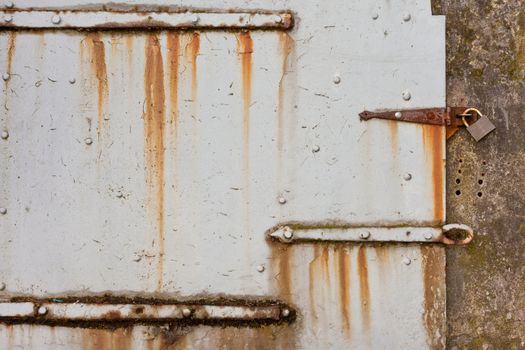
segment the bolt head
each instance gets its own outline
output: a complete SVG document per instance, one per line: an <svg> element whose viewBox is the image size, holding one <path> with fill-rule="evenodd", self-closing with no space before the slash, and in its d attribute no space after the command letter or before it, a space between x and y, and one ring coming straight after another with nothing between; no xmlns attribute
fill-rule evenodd
<svg viewBox="0 0 525 350"><path fill-rule="evenodd" d="M339 84L341 81L341 77L338 75L334 75L333 79L333 83L335 84Z"/></svg>
<svg viewBox="0 0 525 350"><path fill-rule="evenodd" d="M408 257L406 257L403 259L403 263L408 266L409 265L411 264L411 259Z"/></svg>
<svg viewBox="0 0 525 350"><path fill-rule="evenodd" d="M282 23L283 20L281 16L277 15L273 17L275 18L273 19L275 23Z"/></svg>
<svg viewBox="0 0 525 350"><path fill-rule="evenodd" d="M11 1L6 1L5 3L5 7L10 9L14 7L14 3Z"/></svg>
<svg viewBox="0 0 525 350"><path fill-rule="evenodd" d="M279 196L278 201L280 204L284 204L288 201L283 197L280 197Z"/></svg>
<svg viewBox="0 0 525 350"><path fill-rule="evenodd" d="M411 93L409 91L405 91L402 93L402 97L405 101L409 101L411 98Z"/></svg>
<svg viewBox="0 0 525 350"><path fill-rule="evenodd" d="M405 181L410 181L412 179L412 175L410 173L406 173L403 177Z"/></svg>
<svg viewBox="0 0 525 350"><path fill-rule="evenodd" d="M6 284L3 282L1 282L0 285L0 291L4 291L6 288Z"/></svg>
<svg viewBox="0 0 525 350"><path fill-rule="evenodd" d="M3 207L1 208L0 209L0 214L3 215L7 214L7 209Z"/></svg>
<svg viewBox="0 0 525 350"><path fill-rule="evenodd" d="M361 232L360 234L360 238L362 239L366 239L365 240L369 238L370 238L371 234L369 231L364 231L366 232Z"/></svg>
<svg viewBox="0 0 525 350"><path fill-rule="evenodd" d="M43 315L47 314L48 311L46 307L42 306L40 306L37 311L39 315Z"/></svg>
<svg viewBox="0 0 525 350"><path fill-rule="evenodd" d="M71 84L75 84L76 80L74 77L72 77L69 79L69 83Z"/></svg>
<svg viewBox="0 0 525 350"><path fill-rule="evenodd" d="M286 308L282 310L281 313L283 317L289 317L291 313L289 309Z"/></svg>
<svg viewBox="0 0 525 350"><path fill-rule="evenodd" d="M290 240L293 238L293 231L289 228L285 228L284 231L283 235L285 239Z"/></svg>
<svg viewBox="0 0 525 350"><path fill-rule="evenodd" d="M92 138L89 137L85 139L85 143L88 145L91 145L93 142Z"/></svg>
<svg viewBox="0 0 525 350"><path fill-rule="evenodd" d="M187 317L191 316L191 312L192 313L190 309L188 308L184 308L182 311L183 316L186 317Z"/></svg>
<svg viewBox="0 0 525 350"><path fill-rule="evenodd" d="M398 112L395 113L395 117L396 119L400 119L402 117L402 113L398 111Z"/></svg>
<svg viewBox="0 0 525 350"><path fill-rule="evenodd" d="M60 24L61 20L61 17L58 15L54 15L51 20L53 24L56 24L54 25Z"/></svg>
<svg viewBox="0 0 525 350"><path fill-rule="evenodd" d="M257 267L257 271L261 273L265 271L265 269L264 265L260 265L258 266Z"/></svg>
<svg viewBox="0 0 525 350"><path fill-rule="evenodd" d="M375 20L377 20L379 18L379 14L377 13L373 13L372 15L372 19Z"/></svg>
<svg viewBox="0 0 525 350"><path fill-rule="evenodd" d="M2 75L2 79L5 81L8 81L10 79L10 75L9 73L5 73Z"/></svg>
<svg viewBox="0 0 525 350"><path fill-rule="evenodd" d="M12 22L13 18L11 15L5 15L3 18L4 22L8 23Z"/></svg>
<svg viewBox="0 0 525 350"><path fill-rule="evenodd" d="M314 145L312 148L312 152L316 153L320 151L320 146L318 145Z"/></svg>
<svg viewBox="0 0 525 350"><path fill-rule="evenodd" d="M411 17L411 14L410 13L406 13L405 15L404 13L403 20L406 22L410 21Z"/></svg>
<svg viewBox="0 0 525 350"><path fill-rule="evenodd" d="M1 138L5 140L6 140L9 138L9 134L8 131L2 131L0 135Z"/></svg>
<svg viewBox="0 0 525 350"><path fill-rule="evenodd" d="M432 233L428 232L426 234L425 232L424 238L427 240L431 240L433 237Z"/></svg>
<svg viewBox="0 0 525 350"><path fill-rule="evenodd" d="M193 15L191 18L191 22L194 24L196 24L200 21L200 17L196 15Z"/></svg>

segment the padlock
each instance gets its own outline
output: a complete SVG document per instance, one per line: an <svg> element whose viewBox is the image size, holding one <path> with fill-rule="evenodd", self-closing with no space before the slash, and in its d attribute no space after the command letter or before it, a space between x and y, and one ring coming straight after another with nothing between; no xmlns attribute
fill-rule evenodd
<svg viewBox="0 0 525 350"><path fill-rule="evenodd" d="M478 109L474 108L470 108L461 113L463 124L466 126L467 130L471 135L477 142L486 136L496 128L486 116L481 113ZM478 114L480 118L477 121L470 125L466 121L465 117L470 115L473 111Z"/></svg>

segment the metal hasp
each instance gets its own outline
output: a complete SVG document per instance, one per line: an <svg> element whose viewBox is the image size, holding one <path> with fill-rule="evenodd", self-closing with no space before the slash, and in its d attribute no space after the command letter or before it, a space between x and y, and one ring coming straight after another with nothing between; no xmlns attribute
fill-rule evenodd
<svg viewBox="0 0 525 350"><path fill-rule="evenodd" d="M5 18L0 23L0 28L11 28L18 29L22 28L35 29L134 29L142 28L211 29L262 29L287 30L293 28L293 18L291 13L283 12L262 13L244 12L233 12L229 13L219 12L187 12L181 13L159 12L128 12L94 11L0 11L0 18Z"/></svg>
<svg viewBox="0 0 525 350"><path fill-rule="evenodd" d="M321 241L344 242L384 242L407 243L442 243L448 245L464 245L470 243L474 237L473 229L466 225L460 224L449 224L440 228L438 227L350 227L318 228L281 226L269 231L268 236L283 243L319 242ZM452 238L447 236L447 232L458 231L464 232L464 238Z"/></svg>
<svg viewBox="0 0 525 350"><path fill-rule="evenodd" d="M77 300L54 298L42 300L19 300L4 302L0 302L0 322L9 323L16 323L59 324L65 326L87 326L109 324L113 325L126 324L148 324L182 322L194 324L234 323L235 325L270 324L293 321L295 313L291 308L278 302L266 303L256 302L249 304L245 302L217 304L207 304L192 302L179 303L175 304L152 303L146 300L140 302L124 301L113 303L98 303L83 297ZM83 298L86 302L81 302Z"/></svg>
<svg viewBox="0 0 525 350"><path fill-rule="evenodd" d="M361 120L380 119L393 120L405 122L436 125L451 126L455 127L464 126L462 119L463 115L462 114L468 109L465 107L447 107L445 108L432 108L424 109L402 110L376 111L378 112L364 111L359 114ZM466 118L469 123L473 123L478 120L479 116L476 114L469 114Z"/></svg>

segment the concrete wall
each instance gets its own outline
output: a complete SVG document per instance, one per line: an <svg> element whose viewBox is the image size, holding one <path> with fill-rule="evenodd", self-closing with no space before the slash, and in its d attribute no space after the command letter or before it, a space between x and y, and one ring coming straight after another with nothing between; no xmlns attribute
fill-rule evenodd
<svg viewBox="0 0 525 350"><path fill-rule="evenodd" d="M447 201L448 222L463 222L471 225L479 232L476 240L466 248L449 248L447 257L448 313L448 349L525 349L525 139L524 135L525 115L525 9L523 0L434 0L433 7L434 13L447 15L448 85L448 104L475 106L487 114L497 127L496 131L477 145L464 129L448 140Z"/></svg>

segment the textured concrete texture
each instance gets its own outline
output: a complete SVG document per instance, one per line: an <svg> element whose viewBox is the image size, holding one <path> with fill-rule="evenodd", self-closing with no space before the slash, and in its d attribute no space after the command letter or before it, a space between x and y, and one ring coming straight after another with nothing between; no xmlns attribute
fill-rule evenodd
<svg viewBox="0 0 525 350"><path fill-rule="evenodd" d="M476 240L466 248L449 248L447 255L448 349L525 349L525 79L525 3L521 0L433 0L434 13L447 15L448 85L448 105L476 106L486 113L497 127L496 131L477 144L464 129L448 140L447 201L448 222L470 223L478 233Z"/></svg>

